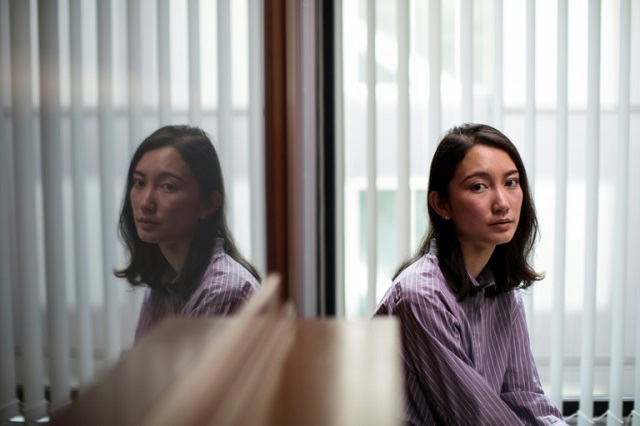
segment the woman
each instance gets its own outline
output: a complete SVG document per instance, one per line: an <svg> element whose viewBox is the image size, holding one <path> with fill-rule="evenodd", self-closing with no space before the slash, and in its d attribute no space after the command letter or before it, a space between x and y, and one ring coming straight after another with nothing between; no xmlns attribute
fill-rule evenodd
<svg viewBox="0 0 640 426"><path fill-rule="evenodd" d="M156 131L144 140L133 156L128 171L126 189L119 224L120 237L128 249L129 265L123 269L114 271L116 276L127 279L131 286L148 286L135 334L136 341L166 316L177 315L190 317L217 316L232 313L258 288L260 277L255 268L239 253L226 222L225 209L225 192L221 166L216 152L207 134L199 128L184 126L166 126Z"/></svg>
<svg viewBox="0 0 640 426"><path fill-rule="evenodd" d="M447 132L436 149L431 165L428 192L428 213L431 225L416 254L400 266L389 289L376 309L376 315L396 315L401 322L406 397L403 415L408 423L425 425L462 424L477 425L565 424L561 414L543 392L531 352L520 290L543 278L530 266L529 259L537 233L537 220L524 166L517 149L509 139L492 127L479 124L469 124L456 127Z"/></svg>

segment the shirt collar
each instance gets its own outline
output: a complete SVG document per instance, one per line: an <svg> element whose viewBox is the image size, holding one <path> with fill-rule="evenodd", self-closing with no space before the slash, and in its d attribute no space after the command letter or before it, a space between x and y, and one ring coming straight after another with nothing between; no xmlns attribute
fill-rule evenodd
<svg viewBox="0 0 640 426"><path fill-rule="evenodd" d="M468 276L473 286L483 290L487 288L495 285L495 281L492 273L489 266L487 265L480 274L477 279L474 277L467 271Z"/></svg>
<svg viewBox="0 0 640 426"><path fill-rule="evenodd" d="M472 285L482 291L485 289L495 285L495 281L492 273L489 266L487 265L480 274L477 279L474 277L467 271L468 276ZM435 256L438 254L438 250L437 241L433 238L429 243L428 254Z"/></svg>
<svg viewBox="0 0 640 426"><path fill-rule="evenodd" d="M225 253L224 249L224 245L225 241L224 239L220 237L216 237L214 241L214 247L213 252L214 256L217 256Z"/></svg>

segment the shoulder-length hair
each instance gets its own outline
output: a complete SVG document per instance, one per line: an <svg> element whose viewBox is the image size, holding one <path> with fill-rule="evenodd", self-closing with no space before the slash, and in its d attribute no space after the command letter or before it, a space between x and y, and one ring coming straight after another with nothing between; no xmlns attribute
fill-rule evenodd
<svg viewBox="0 0 640 426"><path fill-rule="evenodd" d="M129 265L122 269L113 271L117 277L126 279L133 286L145 285L151 288L166 289L184 296L188 295L195 289L209 264L217 237L224 238L224 249L227 254L247 269L259 282L260 276L256 268L239 253L226 220L226 202L224 182L221 167L217 153L208 135L200 128L183 125L172 125L159 128L142 142L132 157L129 168L119 221L119 235L129 252ZM133 183L133 174L143 155L147 152L169 146L175 148L189 167L198 183L200 197L205 201L215 190L221 194L222 203L214 214L198 222L183 269L177 274L165 259L157 244L147 243L141 240L137 232L130 196Z"/></svg>
<svg viewBox="0 0 640 426"><path fill-rule="evenodd" d="M507 243L496 246L488 264L495 278L496 286L492 289L487 289L487 295L492 296L503 293L515 288L527 288L535 281L542 279L544 275L536 272L530 264L530 256L537 238L538 223L524 164L514 144L503 134L491 126L480 124L464 124L453 128L445 133L438 146L432 160L429 176L428 193L435 191L444 201L449 199L449 184L453 178L457 167L463 160L471 147L478 144L499 149L507 153L517 168L523 197L519 223L512 240ZM440 217L427 201L430 226L417 252L400 266L394 275L394 279L406 268L428 252L430 244L434 239L437 243L437 256L440 268L451 290L458 295L458 300L463 300L480 290L471 283L465 265L461 247L452 223Z"/></svg>

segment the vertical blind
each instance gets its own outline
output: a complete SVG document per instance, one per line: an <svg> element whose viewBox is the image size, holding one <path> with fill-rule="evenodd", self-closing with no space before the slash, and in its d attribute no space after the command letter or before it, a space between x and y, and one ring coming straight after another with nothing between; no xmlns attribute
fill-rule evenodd
<svg viewBox="0 0 640 426"><path fill-rule="evenodd" d="M530 175L542 233L534 258L535 267L546 273L546 279L525 294L527 316L534 352L545 390L559 407L567 400L577 400L579 409L573 416L579 424L594 424L594 401L607 400L606 424L621 424L624 414L635 425L640 425L639 409L640 389L640 330L638 278L640 271L632 256L640 251L640 201L628 184L640 178L635 164L640 164L640 80L631 76L640 76L640 5L630 0L581 2L529 0L461 0L453 2L438 0L373 0L359 1L337 0L338 19L335 36L338 41L337 117L340 152L338 184L344 201L337 215L343 224L337 253L344 253L339 286L345 300L339 305L346 317L368 317L390 283L392 272L416 246L426 229L426 190L429 162L440 134L454 125L468 121L485 122L499 128L517 144Z"/></svg>
<svg viewBox="0 0 640 426"><path fill-rule="evenodd" d="M31 422L70 402L71 390L80 388L131 345L141 293L127 291L127 283L114 277L112 271L125 263L124 251L117 238L117 223L130 155L147 134L166 124L188 124L200 126L211 135L220 155L227 186L230 226L242 251L263 271L265 266L262 110L262 1L194 0L183 2L164 0L44 0L40 1L0 0L0 253L0 424L20 415Z"/></svg>

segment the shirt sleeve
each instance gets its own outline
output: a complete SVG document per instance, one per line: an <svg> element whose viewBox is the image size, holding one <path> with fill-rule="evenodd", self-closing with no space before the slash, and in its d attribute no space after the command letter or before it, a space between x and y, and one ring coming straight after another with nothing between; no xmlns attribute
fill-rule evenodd
<svg viewBox="0 0 640 426"><path fill-rule="evenodd" d="M543 391L530 347L530 343L521 294L517 290L514 294L515 301L514 305L512 331L513 330L511 351L501 393L501 397L526 424L545 425L566 425L561 413Z"/></svg>

